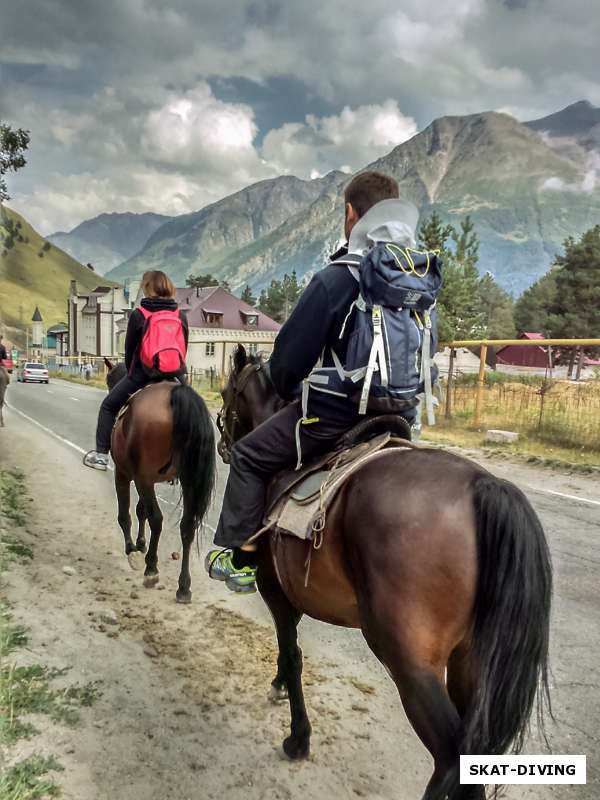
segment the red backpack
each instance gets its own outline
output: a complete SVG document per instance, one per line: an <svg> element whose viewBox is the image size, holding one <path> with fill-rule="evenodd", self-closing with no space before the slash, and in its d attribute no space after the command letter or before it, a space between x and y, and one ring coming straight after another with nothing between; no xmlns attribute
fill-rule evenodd
<svg viewBox="0 0 600 800"><path fill-rule="evenodd" d="M140 361L147 372L153 377L169 377L181 374L185 369L186 345L182 322L178 311L170 310L164 310L152 312L140 307L141 312L146 320L140 348Z"/></svg>

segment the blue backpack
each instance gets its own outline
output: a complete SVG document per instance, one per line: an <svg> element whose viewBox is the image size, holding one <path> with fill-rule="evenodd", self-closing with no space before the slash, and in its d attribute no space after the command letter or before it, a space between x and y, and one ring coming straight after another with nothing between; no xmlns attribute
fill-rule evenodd
<svg viewBox="0 0 600 800"><path fill-rule="evenodd" d="M436 252L421 252L389 242L379 242L363 255L349 254L338 259L334 263L347 266L360 285L359 296L349 309L340 336L341 340L354 310L345 363L331 350L333 367L322 367L322 358L305 381L304 409L306 418L310 405L308 397L311 389L353 399L358 403L359 414L374 413L399 413L417 405L417 395L424 394L429 421L433 423L432 385L437 375L432 359L437 343L436 302L442 283L441 260Z"/></svg>

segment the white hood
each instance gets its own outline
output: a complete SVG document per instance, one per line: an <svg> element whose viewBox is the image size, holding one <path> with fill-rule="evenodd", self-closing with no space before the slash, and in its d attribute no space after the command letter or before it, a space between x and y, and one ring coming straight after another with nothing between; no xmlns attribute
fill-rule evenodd
<svg viewBox="0 0 600 800"><path fill-rule="evenodd" d="M362 254L379 242L392 242L403 247L415 247L416 243L415 236L419 213L415 205L407 201L399 199L386 199L376 204L356 223L351 232L348 245L349 253Z"/></svg>

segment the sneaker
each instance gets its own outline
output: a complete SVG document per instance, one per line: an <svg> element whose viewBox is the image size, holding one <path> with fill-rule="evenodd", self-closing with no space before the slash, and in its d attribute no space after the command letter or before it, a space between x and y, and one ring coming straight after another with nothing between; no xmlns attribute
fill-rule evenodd
<svg viewBox="0 0 600 800"><path fill-rule="evenodd" d="M90 451L84 456L83 461L84 465L94 469L106 471L108 467L108 454L100 453L96 451Z"/></svg>
<svg viewBox="0 0 600 800"><path fill-rule="evenodd" d="M207 555L205 561L205 567L209 577L215 580L224 581L228 589L235 592L242 593L251 593L256 592L256 568L248 566L238 569L234 565L232 561L232 551L228 549L223 550L211 550Z"/></svg>

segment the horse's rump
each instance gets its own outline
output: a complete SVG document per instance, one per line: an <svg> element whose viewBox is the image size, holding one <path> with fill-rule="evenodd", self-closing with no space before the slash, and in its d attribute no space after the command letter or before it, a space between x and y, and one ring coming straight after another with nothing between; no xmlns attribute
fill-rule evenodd
<svg viewBox="0 0 600 800"><path fill-rule="evenodd" d="M321 541L303 543L288 536L277 534L271 536L271 551L280 584L292 603L313 617L337 624L360 628L358 595L376 594L381 583L380 576L394 574L395 597L390 597L390 603L400 602L425 614L428 608L443 619L465 617L455 610L465 606L465 597L474 597L476 575L472 567L476 562L475 521L470 487L476 476L485 472L472 462L445 452L432 449L398 449L382 452L361 466L346 482L329 508ZM467 613L472 606L472 600L466 603ZM390 591L389 581L385 581L386 592Z"/></svg>

